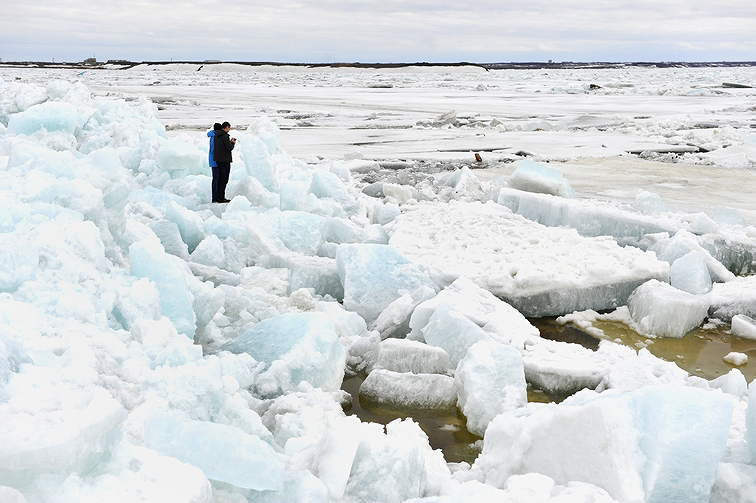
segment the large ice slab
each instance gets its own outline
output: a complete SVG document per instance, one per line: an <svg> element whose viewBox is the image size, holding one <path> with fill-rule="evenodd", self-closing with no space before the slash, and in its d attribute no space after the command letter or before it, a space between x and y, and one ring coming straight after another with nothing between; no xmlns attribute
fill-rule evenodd
<svg viewBox="0 0 756 503"><path fill-rule="evenodd" d="M710 302L709 317L718 318L728 322L736 315L741 314L756 319L756 276L748 276L744 277L739 277L726 283L716 283L712 285L712 290L707 296Z"/></svg>
<svg viewBox="0 0 756 503"><path fill-rule="evenodd" d="M449 356L443 349L415 341L403 339L387 339L378 344L377 355L373 364L374 368L379 368L396 372L404 372L434 374L445 374L449 368Z"/></svg>
<svg viewBox="0 0 756 503"><path fill-rule="evenodd" d="M502 412L524 406L527 402L527 390L522 357L517 349L491 341L483 341L473 345L457 366L455 374L455 382L458 399L458 406L467 419L467 430L482 437L491 420Z"/></svg>
<svg viewBox="0 0 756 503"><path fill-rule="evenodd" d="M105 458L120 435L117 427L127 418L126 410L102 388L96 388L91 391L75 391L61 388L55 391L57 397L50 396L49 390L37 397L29 396L18 396L0 405L0 421L3 426L0 430L0 485L22 487L32 482L36 476L49 474L66 476L73 472L86 474Z"/></svg>
<svg viewBox="0 0 756 503"><path fill-rule="evenodd" d="M417 374L409 372L402 373L380 369L375 369L367 377L360 386L360 400L384 408L392 410L412 411L426 413L430 411L440 412L453 410L457 400L457 395L453 378L445 375L437 374Z"/></svg>
<svg viewBox="0 0 756 503"><path fill-rule="evenodd" d="M437 284L448 285L460 276L466 276L501 298L527 316L557 315L585 309L604 310L623 305L634 289L648 279L657 278L667 281L669 265L660 261L652 254L630 247L620 247L613 239L605 237L588 238L580 236L575 230L547 227L512 214L505 208L495 204L466 203L434 204L420 204L399 216L391 226L393 234L389 243L427 270Z"/></svg>
<svg viewBox="0 0 756 503"><path fill-rule="evenodd" d="M704 294L709 292L712 287L712 282L707 265L705 256L701 253L697 251L692 251L672 262L670 270L670 284L676 288L692 294Z"/></svg>
<svg viewBox="0 0 756 503"><path fill-rule="evenodd" d="M364 244L341 244L338 249L336 258L339 277L344 287L344 307L361 315L368 324L376 320L383 310L402 295L413 291L420 287L426 287L437 290L436 286L429 277L393 246Z"/></svg>
<svg viewBox="0 0 756 503"><path fill-rule="evenodd" d="M655 280L651 280L636 289L628 300L628 306L632 317L642 333L662 337L681 338L688 332L701 324L707 315L709 307L709 302L706 296L695 295L679 290L668 284Z"/></svg>
<svg viewBox="0 0 756 503"><path fill-rule="evenodd" d="M316 387L320 387L326 390L338 390L343 378L346 352L328 315L321 312L309 312L307 313L288 313L264 320L248 329L238 337L220 348L235 353L247 353L257 360L266 363L266 369L259 377L256 384L258 392L265 396L274 396L296 389L300 382L305 381Z"/></svg>
<svg viewBox="0 0 756 503"><path fill-rule="evenodd" d="M179 332L192 338L194 337L196 317L193 308L193 297L189 292L184 272L164 251L160 243L148 242L138 242L130 246L129 251L131 272L134 276L147 278L154 282L160 294L160 307L163 315L167 316L173 323Z"/></svg>
<svg viewBox="0 0 756 503"><path fill-rule="evenodd" d="M745 438L750 454L752 464L756 459L756 380L751 382L748 388L749 397L746 412L745 426L746 426Z"/></svg>
<svg viewBox="0 0 756 503"><path fill-rule="evenodd" d="M534 338L527 341L522 351L525 379L535 388L553 394L570 394L585 388L594 389L602 382L610 366L607 355L602 352L595 352L578 344L555 341L538 338Z"/></svg>
<svg viewBox="0 0 756 503"><path fill-rule="evenodd" d="M538 337L539 331L522 314L508 304L474 283L466 277L460 277L436 295L418 305L413 311L409 321L410 332L408 338L414 340L424 340L423 331L438 308L442 304L449 304L458 312L482 329L489 336L496 341L513 345L519 348L523 347L526 340L531 337Z"/></svg>
<svg viewBox="0 0 756 503"><path fill-rule="evenodd" d="M527 159L522 159L518 164L508 181L510 187L524 191L549 194L562 197L569 198L574 197L574 191L567 180L563 176L559 170Z"/></svg>
<svg viewBox="0 0 756 503"><path fill-rule="evenodd" d="M259 265L270 268L287 268L291 273L289 281L291 291L295 291L301 288L313 289L316 294L323 296L328 295L341 302L344 297L344 290L337 269L336 260L332 258L309 256L287 251L273 253L260 258Z"/></svg>
<svg viewBox="0 0 756 503"><path fill-rule="evenodd" d="M283 489L284 464L274 449L258 437L249 434L236 427L203 421L188 420L169 414L157 414L146 418L144 428L145 444L163 454L173 457L202 469L209 479L231 484L242 488L260 490L279 490Z"/></svg>
<svg viewBox="0 0 756 503"><path fill-rule="evenodd" d="M512 474L535 472L550 476L558 485L580 480L603 488L616 500L630 502L707 502L714 483L718 465L725 451L733 409L733 400L722 393L677 386L655 386L624 394L586 395L560 405L532 405L527 409L502 414L493 420L486 432L483 450L472 469L487 482L501 488Z"/></svg>

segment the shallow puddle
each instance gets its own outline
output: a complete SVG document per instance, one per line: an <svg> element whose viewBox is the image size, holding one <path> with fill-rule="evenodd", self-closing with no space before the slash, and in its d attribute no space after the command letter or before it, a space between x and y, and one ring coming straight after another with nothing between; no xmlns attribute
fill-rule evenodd
<svg viewBox="0 0 756 503"><path fill-rule="evenodd" d="M748 354L749 362L739 368L749 383L756 377L756 341L740 339L732 336L727 326L700 328L689 333L681 339L652 339L639 335L627 326L618 322L595 322L594 326L604 331L604 338L635 348L646 347L655 356L674 363L691 374L708 379L712 379L729 372L734 366L723 361L723 357L733 351ZM481 438L467 431L465 417L457 410L455 414L431 416L420 411L393 411L374 406L359 400L359 390L363 377L346 377L341 388L352 395L351 408L345 412L349 415L356 415L362 421L386 424L395 419L412 417L428 436L432 449L441 449L447 462L473 462L479 453L482 446ZM539 329L542 337L553 340L580 344L595 351L600 343L599 339L573 326L556 324L555 318L536 318L528 320ZM568 395L560 396L546 393L528 386L528 402L562 402Z"/></svg>
<svg viewBox="0 0 756 503"><path fill-rule="evenodd" d="M465 461L471 464L480 452L481 444L481 438L469 432L466 428L466 419L458 410L453 414L437 416L430 416L421 412L405 411L394 411L372 406L368 403L362 402L359 398L359 388L363 380L362 376L346 377L341 388L352 395L352 404L350 409L344 412L348 415L356 415L362 422L372 422L386 424L398 418L412 417L426 434L433 449L441 449L447 462L458 462Z"/></svg>
<svg viewBox="0 0 756 503"><path fill-rule="evenodd" d="M729 325L714 327L698 328L690 332L680 339L652 338L641 336L625 325L617 322L597 322L593 325L605 332L605 338L636 348L645 347L654 355L667 361L675 362L679 367L693 375L709 379L713 379L727 373L734 368L738 368L749 383L756 377L756 341L733 337L729 332ZM745 353L748 357L748 364L736 366L723 361L723 357L731 352Z"/></svg>

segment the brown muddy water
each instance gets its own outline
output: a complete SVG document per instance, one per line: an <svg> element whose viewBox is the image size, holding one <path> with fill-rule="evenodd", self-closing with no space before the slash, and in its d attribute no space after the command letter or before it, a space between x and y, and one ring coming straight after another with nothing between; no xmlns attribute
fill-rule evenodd
<svg viewBox="0 0 756 503"><path fill-rule="evenodd" d="M708 379L712 379L727 373L733 368L739 368L749 383L756 377L756 341L740 339L729 334L729 325L707 324L690 332L680 339L652 339L640 335L623 323L602 321L594 323L594 327L602 330L606 334L603 338L636 348L646 347L655 356L674 363L691 374ZM428 436L432 449L441 449L447 462L473 462L482 448L481 438L467 431L465 417L457 410L455 414L429 416L421 412L385 410L359 400L359 389L364 377L346 377L341 388L352 395L351 408L345 412L349 415L355 415L362 421L386 424L395 419L412 417ZM592 350L598 349L599 339L573 326L556 324L555 318L538 318L528 320L539 329L542 337L549 339L580 344ZM561 402L565 397L545 393L528 385L528 402ZM745 353L749 358L748 364L738 367L724 362L722 358L730 352Z"/></svg>

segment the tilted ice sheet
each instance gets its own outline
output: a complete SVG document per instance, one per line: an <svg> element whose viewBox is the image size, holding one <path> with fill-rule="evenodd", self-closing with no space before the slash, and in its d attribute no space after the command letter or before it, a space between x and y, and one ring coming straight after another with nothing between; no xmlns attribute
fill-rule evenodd
<svg viewBox="0 0 756 503"><path fill-rule="evenodd" d="M613 239L603 237L591 238L580 237L575 230L548 227L526 220L493 203L484 204L453 202L449 204L420 203L399 216L391 226L392 235L390 243L426 270L439 285L448 285L460 276L467 276L482 287L503 298L526 315L539 316L560 314L588 308L598 310L621 306L635 287L651 278L667 279L669 266L652 255L630 247L621 248Z"/></svg>

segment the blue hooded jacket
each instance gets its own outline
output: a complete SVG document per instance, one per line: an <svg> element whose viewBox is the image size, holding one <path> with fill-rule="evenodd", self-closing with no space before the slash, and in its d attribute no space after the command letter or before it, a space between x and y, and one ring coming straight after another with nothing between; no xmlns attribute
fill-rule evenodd
<svg viewBox="0 0 756 503"><path fill-rule="evenodd" d="M214 155L215 134L215 130L212 130L207 133L207 135L209 138L209 147L208 160L210 168L217 167L217 163L215 162Z"/></svg>

